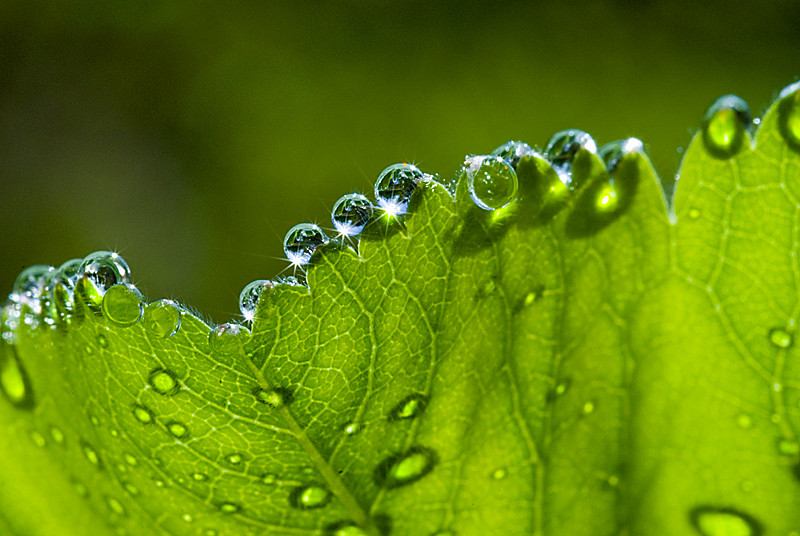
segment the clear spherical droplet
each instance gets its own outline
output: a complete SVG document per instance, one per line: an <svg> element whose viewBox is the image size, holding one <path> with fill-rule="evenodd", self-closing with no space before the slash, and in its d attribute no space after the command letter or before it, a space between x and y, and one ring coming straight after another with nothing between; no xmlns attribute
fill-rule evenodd
<svg viewBox="0 0 800 536"><path fill-rule="evenodd" d="M160 367L152 370L148 377L148 383L156 392L162 395L169 396L177 394L180 390L180 385L176 373Z"/></svg>
<svg viewBox="0 0 800 536"><path fill-rule="evenodd" d="M244 460L243 456L242 455L237 453L229 454L226 458L227 462L231 464L232 465L237 465L241 464Z"/></svg>
<svg viewBox="0 0 800 536"><path fill-rule="evenodd" d="M84 284L84 291L88 300L92 303L99 305L105 292L113 286L122 283L130 283L130 270L126 262L116 253L105 251L100 251L91 254L84 259L78 268L77 279L87 281L92 284L87 288Z"/></svg>
<svg viewBox="0 0 800 536"><path fill-rule="evenodd" d="M193 480L199 482L204 482L208 480L208 474L196 472L191 475Z"/></svg>
<svg viewBox="0 0 800 536"><path fill-rule="evenodd" d="M597 146L593 138L586 132L576 129L569 129L554 134L549 141L545 150L545 155L554 167L562 174L566 175L567 177L571 174L572 164L576 156L580 150L585 150L597 154ZM563 181L569 185L570 180Z"/></svg>
<svg viewBox="0 0 800 536"><path fill-rule="evenodd" d="M748 515L728 507L716 507L703 506L694 509L690 514L691 522L703 536L755 536L762 533L761 524Z"/></svg>
<svg viewBox="0 0 800 536"><path fill-rule="evenodd" d="M787 144L795 150L800 152L800 82L795 82L782 90L779 96L779 103L778 107L779 119L779 128L782 135Z"/></svg>
<svg viewBox="0 0 800 536"><path fill-rule="evenodd" d="M182 315L180 308L175 302L166 299L162 299L149 304L146 308L144 314L144 326L148 333L157 338L166 338L170 337L176 333L180 327L181 323Z"/></svg>
<svg viewBox="0 0 800 536"><path fill-rule="evenodd" d="M428 399L425 395L414 393L399 401L389 412L389 420L393 420L411 419L422 414L427 406Z"/></svg>
<svg viewBox="0 0 800 536"><path fill-rule="evenodd" d="M333 207L331 216L332 222L337 232L343 236L354 236L359 234L367 224L372 216L373 212L373 205L366 196L356 193L352 193L344 196L339 199Z"/></svg>
<svg viewBox="0 0 800 536"><path fill-rule="evenodd" d="M182 441L188 439L189 435L189 431L187 427L183 423L176 421L172 421L167 423L166 427L169 433L177 439Z"/></svg>
<svg viewBox="0 0 800 536"><path fill-rule="evenodd" d="M362 430L362 426L357 423L350 423L345 426L343 430L346 436L353 436L357 434Z"/></svg>
<svg viewBox="0 0 800 536"><path fill-rule="evenodd" d="M437 461L437 457L434 451L426 447L416 446L403 453L392 456L380 463L374 473L375 480L378 485L391 489L409 484L422 478L432 471Z"/></svg>
<svg viewBox="0 0 800 536"><path fill-rule="evenodd" d="M273 287L273 282L266 280L256 280L246 285L240 294L239 299L239 308L245 320L249 322L254 320L257 306L262 293L267 289Z"/></svg>
<svg viewBox="0 0 800 536"><path fill-rule="evenodd" d="M425 177L424 173L415 166L407 163L399 163L389 166L383 170L376 181L374 191L376 201L380 209L390 216L395 216L405 214L411 197L416 187Z"/></svg>
<svg viewBox="0 0 800 536"><path fill-rule="evenodd" d="M477 206L485 210L496 210L504 207L512 202L517 192L518 184L516 173L511 165L505 160L497 156L472 156L465 161L465 171L467 178L467 185L471 198Z"/></svg>
<svg viewBox="0 0 800 536"><path fill-rule="evenodd" d="M38 321L38 315L42 314L42 301L43 295L47 282L55 272L55 268L51 266L41 265L35 265L24 270L20 273L15 282L11 293L9 297L13 302L17 303L23 308L23 312L34 315L25 322L33 327L37 327L33 323Z"/></svg>
<svg viewBox="0 0 800 536"><path fill-rule="evenodd" d="M139 404L133 405L132 412L136 420L143 424L151 424L155 421L155 417L152 411L148 408Z"/></svg>
<svg viewBox="0 0 800 536"><path fill-rule="evenodd" d="M709 153L718 158L725 159L732 157L742 149L749 141L749 132L752 127L752 120L749 108L745 101L734 95L726 95L716 100L709 108L704 117L702 134L704 143Z"/></svg>
<svg viewBox="0 0 800 536"><path fill-rule="evenodd" d="M315 250L322 245L328 242L328 238L322 230L316 225L308 223L303 223L295 226L286 234L284 241L284 251L288 260L292 265L299 266L308 264Z"/></svg>
<svg viewBox="0 0 800 536"><path fill-rule="evenodd" d="M644 153L643 143L639 139L635 138L626 138L628 139L614 141L601 146L597 152L598 156L602 159L608 172L611 173L616 169L622 159L629 154L638 153Z"/></svg>
<svg viewBox="0 0 800 536"><path fill-rule="evenodd" d="M117 326L122 327L126 327L134 325L142 318L144 310L144 299L142 295L136 287L130 284L118 284L109 288L102 297L102 311L108 321Z"/></svg>
<svg viewBox="0 0 800 536"><path fill-rule="evenodd" d="M780 348L787 348L793 345L793 336L785 330L781 328L775 328L769 331L769 338L772 344Z"/></svg>
<svg viewBox="0 0 800 536"><path fill-rule="evenodd" d="M308 485L296 488L292 493L290 497L291 504L297 508L302 509L314 509L323 507L331 500L332 496L331 492L322 486L316 485Z"/></svg>
<svg viewBox="0 0 800 536"><path fill-rule="evenodd" d="M492 472L491 477L495 480L500 480L504 479L507 475L507 470L504 468L499 468Z"/></svg>
<svg viewBox="0 0 800 536"><path fill-rule="evenodd" d="M249 335L249 331L244 327L234 323L226 323L212 329L209 334L209 342L212 350L219 355L228 356L233 355L240 351L242 343L244 338Z"/></svg>
<svg viewBox="0 0 800 536"><path fill-rule="evenodd" d="M499 157L509 162L515 170L522 157L535 153L531 146L521 141L510 141L496 148L491 154Z"/></svg>

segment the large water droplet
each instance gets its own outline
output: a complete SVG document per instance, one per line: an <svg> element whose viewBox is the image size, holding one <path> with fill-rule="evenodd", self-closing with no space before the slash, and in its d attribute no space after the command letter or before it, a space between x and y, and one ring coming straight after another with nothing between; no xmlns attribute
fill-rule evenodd
<svg viewBox="0 0 800 536"><path fill-rule="evenodd" d="M320 508L328 504L332 497L331 492L322 486L316 485L308 485L295 488L290 496L290 503L297 508L306 510Z"/></svg>
<svg viewBox="0 0 800 536"><path fill-rule="evenodd" d="M152 424L155 420L154 413L150 409L145 406L139 404L135 404L132 409L132 412L134 416L140 423L145 424Z"/></svg>
<svg viewBox="0 0 800 536"><path fill-rule="evenodd" d="M266 280L256 280L246 285L240 294L239 299L239 308L245 320L249 322L254 320L258 303L261 296L266 289L273 287L273 282Z"/></svg>
<svg viewBox="0 0 800 536"><path fill-rule="evenodd" d="M593 153L597 153L597 146L593 138L586 132L576 129L569 129L554 134L549 141L545 150L545 155L562 177L563 182L569 186L571 179L571 173L573 161L580 150L585 150Z"/></svg>
<svg viewBox="0 0 800 536"><path fill-rule="evenodd" d="M517 166L522 157L536 153L528 144L521 141L510 141L496 148L491 154L499 157L507 161L516 169Z"/></svg>
<svg viewBox="0 0 800 536"><path fill-rule="evenodd" d="M258 401L274 409L278 409L284 406L290 402L292 398L292 394L291 391L285 388L276 388L264 389L260 387L253 388L253 394Z"/></svg>
<svg viewBox="0 0 800 536"><path fill-rule="evenodd" d="M171 396L177 394L180 390L180 384L175 373L162 367L158 367L150 372L148 379L149 385L158 393L167 396Z"/></svg>
<svg viewBox="0 0 800 536"><path fill-rule="evenodd" d="M189 431L187 427L183 423L176 421L172 421L166 424L166 428L170 434L179 440L184 441L189 438Z"/></svg>
<svg viewBox="0 0 800 536"><path fill-rule="evenodd" d="M383 170L376 181L374 189L375 198L378 205L387 215L394 216L404 214L407 210L410 199L417 185L425 178L425 174L412 164L404 163L400 163L389 166Z"/></svg>
<svg viewBox="0 0 800 536"><path fill-rule="evenodd" d="M337 232L343 236L354 236L360 234L372 216L373 212L373 206L369 199L363 195L356 193L352 193L344 196L339 199L333 207L331 216L332 222Z"/></svg>
<svg viewBox="0 0 800 536"><path fill-rule="evenodd" d="M518 189L518 182L516 172L507 161L497 156L472 156L465 161L465 170L468 190L473 201L477 206L485 210L495 210L505 207L513 201Z"/></svg>
<svg viewBox="0 0 800 536"><path fill-rule="evenodd" d="M157 338L166 338L170 337L176 333L180 327L182 316L181 310L175 302L166 299L162 299L149 304L145 310L144 315L144 326L148 333Z"/></svg>
<svg viewBox="0 0 800 536"><path fill-rule="evenodd" d="M96 305L100 305L103 296L108 289L117 284L124 283L130 283L130 270L126 262L116 253L105 251L99 251L86 256L78 269L77 276L78 280L84 280L83 291L88 301ZM86 286L86 282L92 283Z"/></svg>
<svg viewBox="0 0 800 536"><path fill-rule="evenodd" d="M284 251L288 260L293 265L300 266L308 264L315 250L322 245L328 242L328 238L322 230L316 225L308 223L302 223L291 228L284 238Z"/></svg>
<svg viewBox="0 0 800 536"><path fill-rule="evenodd" d="M118 284L109 288L103 296L102 303L102 310L106 318L113 324L120 327L127 327L136 324L142 317L144 310L144 299L142 295L134 285L128 284Z"/></svg>
<svg viewBox="0 0 800 536"><path fill-rule="evenodd" d="M28 375L26 371L18 357L15 345L9 344L5 338L0 338L0 390L8 401L14 406L20 409L31 410L35 406L34 393Z"/></svg>
<svg viewBox="0 0 800 536"><path fill-rule="evenodd" d="M422 478L432 471L437 461L436 453L432 449L421 446L416 446L403 453L393 455L382 462L375 469L374 476L376 483L381 486L390 489L410 484Z"/></svg>
<svg viewBox="0 0 800 536"><path fill-rule="evenodd" d="M212 329L208 336L211 349L218 354L225 356L233 355L239 352L244 338L249 335L249 331L244 327L234 323L226 323Z"/></svg>
<svg viewBox="0 0 800 536"><path fill-rule="evenodd" d="M773 328L769 333L769 338L772 343L776 346L780 348L787 348L791 346L793 342L793 336L785 330L781 328Z"/></svg>
<svg viewBox="0 0 800 536"><path fill-rule="evenodd" d="M800 152L800 82L795 82L782 90L779 96L780 102L778 106L780 132L787 144L795 150Z"/></svg>
<svg viewBox="0 0 800 536"><path fill-rule="evenodd" d="M740 151L749 141L749 131L752 126L752 121L749 108L745 101L734 95L726 95L719 98L710 106L703 119L703 141L708 152L717 158L724 159L730 158Z"/></svg>
<svg viewBox="0 0 800 536"><path fill-rule="evenodd" d="M638 153L643 153L644 149L641 140L634 138L628 138L623 140L618 140L605 144L598 150L597 154L603 161L606 166L607 172L612 173L616 169L622 159L629 154Z"/></svg>
<svg viewBox="0 0 800 536"><path fill-rule="evenodd" d="M690 514L690 520L697 530L704 536L756 536L761 534L761 525L755 519L748 515L729 507L697 507Z"/></svg>
<svg viewBox="0 0 800 536"><path fill-rule="evenodd" d="M389 413L389 419L392 420L411 419L423 413L427 405L428 399L424 394L414 393L399 401L392 409Z"/></svg>

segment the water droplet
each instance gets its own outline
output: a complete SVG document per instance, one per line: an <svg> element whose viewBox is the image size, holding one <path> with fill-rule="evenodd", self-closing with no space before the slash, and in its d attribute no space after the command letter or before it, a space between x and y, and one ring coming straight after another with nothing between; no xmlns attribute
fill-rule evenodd
<svg viewBox="0 0 800 536"><path fill-rule="evenodd" d="M301 266L309 263L312 256L315 250L322 245L328 242L328 238L322 230L316 225L308 223L301 223L291 228L286 235L284 241L284 251L289 262L295 266Z"/></svg>
<svg viewBox="0 0 800 536"><path fill-rule="evenodd" d="M583 413L586 415L588 415L594 412L595 408L595 404L591 401L587 401L584 405L582 409Z"/></svg>
<svg viewBox="0 0 800 536"><path fill-rule="evenodd" d="M785 330L781 328L775 328L769 331L769 338L772 343L776 346L780 348L787 348L791 346L793 342L793 337Z"/></svg>
<svg viewBox="0 0 800 536"><path fill-rule="evenodd" d="M135 496L139 494L139 489L133 484L129 482L123 482L123 487L130 495Z"/></svg>
<svg viewBox="0 0 800 536"><path fill-rule="evenodd" d="M241 325L233 323L226 323L212 329L208 336L211 349L219 355L228 356L233 355L240 351L244 336L249 336L249 330Z"/></svg>
<svg viewBox="0 0 800 536"><path fill-rule="evenodd" d="M98 345L102 348L106 349L109 345L108 339L107 338L104 334L100 333L97 337Z"/></svg>
<svg viewBox="0 0 800 536"><path fill-rule="evenodd" d="M737 418L737 423L739 427L744 429L748 429L752 427L752 420L750 416L746 414L740 414Z"/></svg>
<svg viewBox="0 0 800 536"><path fill-rule="evenodd" d="M410 199L416 187L425 177L424 173L415 166L407 163L399 163L389 166L383 170L376 181L374 191L376 201L380 209L390 216L398 216L406 213Z"/></svg>
<svg viewBox="0 0 800 536"><path fill-rule="evenodd" d="M89 304L100 305L103 296L108 289L117 284L124 283L130 283L130 270L126 262L116 253L105 251L100 251L91 254L85 258L78 268L77 277L79 281L84 281L82 291Z"/></svg>
<svg viewBox="0 0 800 536"><path fill-rule="evenodd" d="M521 141L510 141L495 149L491 154L499 157L509 162L515 170L522 157L535 153L535 152L528 144Z"/></svg>
<svg viewBox="0 0 800 536"><path fill-rule="evenodd" d="M181 324L182 313L179 307L174 301L163 299L154 302L148 305L144 313L144 324L147 331L156 338L168 338L175 334L178 330Z"/></svg>
<svg viewBox="0 0 800 536"><path fill-rule="evenodd" d="M565 381L559 382L553 390L550 397L552 401L562 396L567 392L571 384L571 380L567 379Z"/></svg>
<svg viewBox="0 0 800 536"><path fill-rule="evenodd" d="M465 169L468 190L473 201L480 208L486 210L495 210L503 208L513 201L518 189L518 180L513 167L505 160L497 156L472 156L465 161Z"/></svg>
<svg viewBox="0 0 800 536"><path fill-rule="evenodd" d="M192 474L192 479L199 482L203 482L208 480L208 476L204 473L196 472Z"/></svg>
<svg viewBox="0 0 800 536"><path fill-rule="evenodd" d="M779 96L780 104L778 105L779 121L779 127L782 135L787 144L795 150L800 150L800 82L795 82L782 90Z"/></svg>
<svg viewBox="0 0 800 536"><path fill-rule="evenodd" d="M237 504L229 502L224 502L218 505L221 512L228 514L233 514L239 512L240 506Z"/></svg>
<svg viewBox="0 0 800 536"><path fill-rule="evenodd" d="M616 475L611 475L606 479L606 483L611 487L614 488L618 486L620 481L619 477Z"/></svg>
<svg viewBox="0 0 800 536"><path fill-rule="evenodd" d="M19 359L15 346L8 343L6 337L0 340L0 390L8 401L14 406L20 409L29 410L35 406L33 390L26 371Z"/></svg>
<svg viewBox="0 0 800 536"><path fill-rule="evenodd" d="M182 518L185 522L189 523L193 522L193 518L192 515L188 514L184 514L182 517Z"/></svg>
<svg viewBox="0 0 800 536"><path fill-rule="evenodd" d="M158 393L162 395L169 396L177 394L180 390L180 384L176 374L169 370L160 367L155 369L149 374L148 381L149 385Z"/></svg>
<svg viewBox="0 0 800 536"><path fill-rule="evenodd" d="M784 439L779 440L778 445L778 449L781 454L787 456L792 456L800 454L800 443L793 439Z"/></svg>
<svg viewBox="0 0 800 536"><path fill-rule="evenodd" d="M562 177L563 182L569 186L571 181L570 177L572 168L572 164L576 156L580 150L585 150L597 154L597 145L591 136L587 133L583 131L575 129L569 129L557 133L552 136L545 150L545 155Z"/></svg>
<svg viewBox="0 0 800 536"><path fill-rule="evenodd" d="M68 324L74 311L74 292L77 279L78 270L84 259L71 259L60 266L57 270L52 279L48 284L49 300L54 316L63 324Z"/></svg>
<svg viewBox="0 0 800 536"><path fill-rule="evenodd" d="M367 536L366 532L351 521L345 521L341 522L338 522L328 526L324 533L327 536Z"/></svg>
<svg viewBox="0 0 800 536"><path fill-rule="evenodd" d="M409 395L396 404L389 413L389 420L411 419L420 415L423 413L427 406L428 398L424 395L415 393L410 395Z"/></svg>
<svg viewBox="0 0 800 536"><path fill-rule="evenodd" d="M730 158L740 151L745 144L749 142L749 131L753 125L748 105L739 97L732 95L726 95L719 98L710 106L703 119L703 140L708 152L717 158L724 159Z"/></svg>
<svg viewBox="0 0 800 536"><path fill-rule="evenodd" d="M107 496L106 501L110 509L115 513L121 516L126 515L126 511L124 507L120 501L113 497Z"/></svg>
<svg viewBox="0 0 800 536"><path fill-rule="evenodd" d="M57 427L54 426L50 428L50 435L55 442L62 445L65 441L65 437L62 431Z"/></svg>
<svg viewBox="0 0 800 536"><path fill-rule="evenodd" d="M331 492L325 488L318 485L308 485L295 488L290 496L290 501L293 506L300 509L314 509L324 507L331 500L332 496Z"/></svg>
<svg viewBox="0 0 800 536"><path fill-rule="evenodd" d="M491 477L495 480L500 480L504 479L507 475L507 471L506 468L499 468L492 472Z"/></svg>
<svg viewBox="0 0 800 536"><path fill-rule="evenodd" d="M14 284L12 292L9 297L12 301L21 305L24 311L32 313L32 316L26 321L29 325L38 321L37 317L42 313L42 296L47 279L55 272L55 267L44 265L36 265L25 269L19 275ZM33 324L31 327L37 327Z"/></svg>
<svg viewBox="0 0 800 536"><path fill-rule="evenodd" d="M124 459L127 464L133 467L137 466L138 464L138 460L132 455L127 453L125 454L124 455Z"/></svg>
<svg viewBox="0 0 800 536"><path fill-rule="evenodd" d="M88 461L93 465L100 467L102 464L99 456L96 450L90 445L84 441L81 441L81 447L83 452Z"/></svg>
<svg viewBox="0 0 800 536"><path fill-rule="evenodd" d="M182 423L175 421L170 421L166 426L169 433L176 438L184 442L189 436L189 431L187 427Z"/></svg>
<svg viewBox="0 0 800 536"><path fill-rule="evenodd" d="M134 285L124 283L112 286L104 293L102 301L102 311L109 322L119 327L127 327L136 324L142 317L144 310L144 299L142 295Z"/></svg>
<svg viewBox="0 0 800 536"><path fill-rule="evenodd" d="M227 456L226 460L231 464L234 465L238 465L242 463L243 461L243 457L241 454L235 453Z"/></svg>
<svg viewBox="0 0 800 536"><path fill-rule="evenodd" d="M403 453L394 455L381 462L376 468L374 475L376 483L383 487L391 489L412 483L422 478L432 471L437 461L437 456L433 450L422 446L416 446Z"/></svg>
<svg viewBox="0 0 800 536"><path fill-rule="evenodd" d="M288 389L282 388L274 388L266 390L260 387L253 388L253 393L257 400L262 403L275 409L278 409L291 402L292 394Z"/></svg>
<svg viewBox="0 0 800 536"><path fill-rule="evenodd" d="M277 475L273 473L268 473L264 475L263 474L262 481L263 483L269 485L274 484L277 480Z"/></svg>
<svg viewBox="0 0 800 536"><path fill-rule="evenodd" d="M44 437L37 431L33 431L30 436L33 443L37 446L41 448L46 446L46 441Z"/></svg>
<svg viewBox="0 0 800 536"><path fill-rule="evenodd" d="M143 424L152 424L156 418L153 413L148 407L141 405L137 404L133 406L132 412L134 416L137 420Z"/></svg>
<svg viewBox="0 0 800 536"><path fill-rule="evenodd" d="M635 153L643 153L643 143L638 138L628 138L623 140L617 140L606 144L599 148L597 152L598 156L602 159L606 166L606 170L611 173L617 168L621 160L626 156Z"/></svg>
<svg viewBox="0 0 800 536"><path fill-rule="evenodd" d="M732 508L724 507L697 507L690 514L690 519L695 528L704 536L755 536L761 533L761 525L753 518Z"/></svg>
<svg viewBox="0 0 800 536"><path fill-rule="evenodd" d="M359 433L361 429L361 426L357 423L349 423L344 427L344 431L345 435L350 436L351 436L355 435Z"/></svg>
<svg viewBox="0 0 800 536"><path fill-rule="evenodd" d="M257 306L262 293L267 289L273 287L273 282L266 280L256 280L246 285L240 294L239 301L239 308L245 320L249 322L254 320Z"/></svg>
<svg viewBox="0 0 800 536"><path fill-rule="evenodd" d="M333 207L331 216L333 225L338 233L343 236L354 236L360 234L372 216L373 212L373 206L369 199L363 195L356 193L352 193L344 196L339 199Z"/></svg>
<svg viewBox="0 0 800 536"><path fill-rule="evenodd" d="M699 210L695 208L691 208L688 212L688 215L690 219L695 220L699 218L701 214L700 210Z"/></svg>

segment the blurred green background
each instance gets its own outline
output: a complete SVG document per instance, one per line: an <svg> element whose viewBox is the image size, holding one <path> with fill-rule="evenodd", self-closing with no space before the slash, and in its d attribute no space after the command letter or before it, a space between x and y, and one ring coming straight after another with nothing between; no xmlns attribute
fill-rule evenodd
<svg viewBox="0 0 800 536"><path fill-rule="evenodd" d="M486 153L511 138L542 147L554 132L568 127L588 130L600 144L628 136L640 137L662 177L673 177L685 147L708 105L721 94L738 93L760 114L779 90L800 75L800 9L793 0L744 3L709 1L648 2L472 3L360 1L338 2L37 2L4 0L0 10L0 285L8 293L19 270L34 263L55 264L101 249L115 249L131 264L134 280L149 299L172 297L207 313L220 323L238 315L238 291L251 279L275 277L283 268L281 239L293 224L308 220L330 226L328 211L340 195L353 191L369 192L378 173L391 162L414 161L425 171L451 177L466 153Z"/></svg>

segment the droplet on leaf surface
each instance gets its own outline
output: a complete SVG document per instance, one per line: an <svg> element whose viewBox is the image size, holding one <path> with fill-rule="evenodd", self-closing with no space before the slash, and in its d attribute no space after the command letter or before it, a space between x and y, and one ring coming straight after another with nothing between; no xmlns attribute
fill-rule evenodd
<svg viewBox="0 0 800 536"><path fill-rule="evenodd" d="M424 395L418 393L414 393L399 401L392 409L389 413L389 419L392 420L411 419L421 414L426 409L428 398Z"/></svg>
<svg viewBox="0 0 800 536"><path fill-rule="evenodd" d="M226 323L212 329L209 334L209 342L212 350L219 355L230 356L235 354L240 351L243 340L243 338L249 335L249 331L244 327L234 323Z"/></svg>
<svg viewBox="0 0 800 536"><path fill-rule="evenodd" d="M704 116L702 134L704 143L709 153L720 159L728 159L738 153L749 141L749 132L752 126L752 120L749 108L745 101L734 95L725 95L714 102Z"/></svg>
<svg viewBox="0 0 800 536"><path fill-rule="evenodd" d="M410 484L422 478L432 471L438 459L435 452L431 449L423 446L416 446L403 453L397 454L390 457L377 466L374 475L376 483L383 487L391 489Z"/></svg>
<svg viewBox="0 0 800 536"><path fill-rule="evenodd" d="M134 325L142 318L144 310L144 298L138 289L134 285L124 283L115 285L106 290L102 300L102 309L103 313L109 322L119 327L128 327Z"/></svg>
<svg viewBox="0 0 800 536"><path fill-rule="evenodd" d="M15 346L7 342L3 337L0 341L0 389L7 400L14 406L20 409L31 410L34 406L34 393L28 375L19 358Z"/></svg>
<svg viewBox="0 0 800 536"><path fill-rule="evenodd" d="M780 348L787 348L791 346L793 342L793 337L785 330L781 328L773 328L769 333L769 338L772 344Z"/></svg>
<svg viewBox="0 0 800 536"><path fill-rule="evenodd" d="M328 504L332 497L331 491L319 485L308 485L296 488L292 493L290 499L291 504L297 508L306 510L320 508Z"/></svg>
<svg viewBox="0 0 800 536"><path fill-rule="evenodd" d="M379 208L389 215L394 216L405 214L411 197L416 187L424 178L425 174L415 166L407 163L399 163L387 167L381 173L375 183L374 192L375 198Z"/></svg>
<svg viewBox="0 0 800 536"><path fill-rule="evenodd" d="M272 287L273 283L268 280L255 280L245 286L241 292L239 298L239 307L243 316L246 321L253 321L255 318L256 309L260 298L265 290Z"/></svg>
<svg viewBox="0 0 800 536"><path fill-rule="evenodd" d="M690 512L690 521L702 536L757 536L761 534L761 525L755 519L748 515L729 507L699 507Z"/></svg>
<svg viewBox="0 0 800 536"><path fill-rule="evenodd" d="M518 189L518 181L516 173L512 166L505 160L497 156L472 156L465 161L465 170L468 190L473 201L477 206L485 210L495 210L505 207L513 201Z"/></svg>
<svg viewBox="0 0 800 536"><path fill-rule="evenodd" d="M146 308L144 314L144 325L146 330L153 336L161 339L170 337L176 333L180 327L181 321L181 312L177 304L171 300L163 299L149 304Z"/></svg>
<svg viewBox="0 0 800 536"><path fill-rule="evenodd" d="M782 90L779 96L780 102L778 106L780 131L787 144L796 151L800 151L800 82L796 82L788 86Z"/></svg>
<svg viewBox="0 0 800 536"><path fill-rule="evenodd" d="M343 236L354 236L359 234L367 224L372 216L373 212L373 205L366 196L356 193L352 193L341 197L336 203L333 208L331 217L333 225L338 233Z"/></svg>
<svg viewBox="0 0 800 536"><path fill-rule="evenodd" d="M573 161L580 150L585 150L597 154L597 145L593 138L587 133L581 130L575 129L569 129L554 134L549 141L545 150L545 155L551 163L561 174L570 175L571 173Z"/></svg>
<svg viewBox="0 0 800 536"><path fill-rule="evenodd" d="M177 394L180 390L180 384L175 373L166 369L160 367L155 369L149 374L148 381L149 385L158 393L167 396L171 396Z"/></svg>
<svg viewBox="0 0 800 536"><path fill-rule="evenodd" d="M108 289L117 284L124 283L130 283L130 270L126 262L117 253L105 251L99 251L86 256L78 269L76 278L87 280L92 284L92 288L85 289L88 299L99 306L102 297Z"/></svg>
<svg viewBox="0 0 800 536"><path fill-rule="evenodd" d="M284 239L284 251L288 260L292 265L301 266L308 264L315 250L322 245L328 242L328 238L322 230L316 225L309 223L301 223L291 228L286 235Z"/></svg>
<svg viewBox="0 0 800 536"><path fill-rule="evenodd" d="M522 157L531 154L535 152L530 145L521 141L510 141L496 148L491 154L500 157L508 162L516 169L517 166Z"/></svg>

